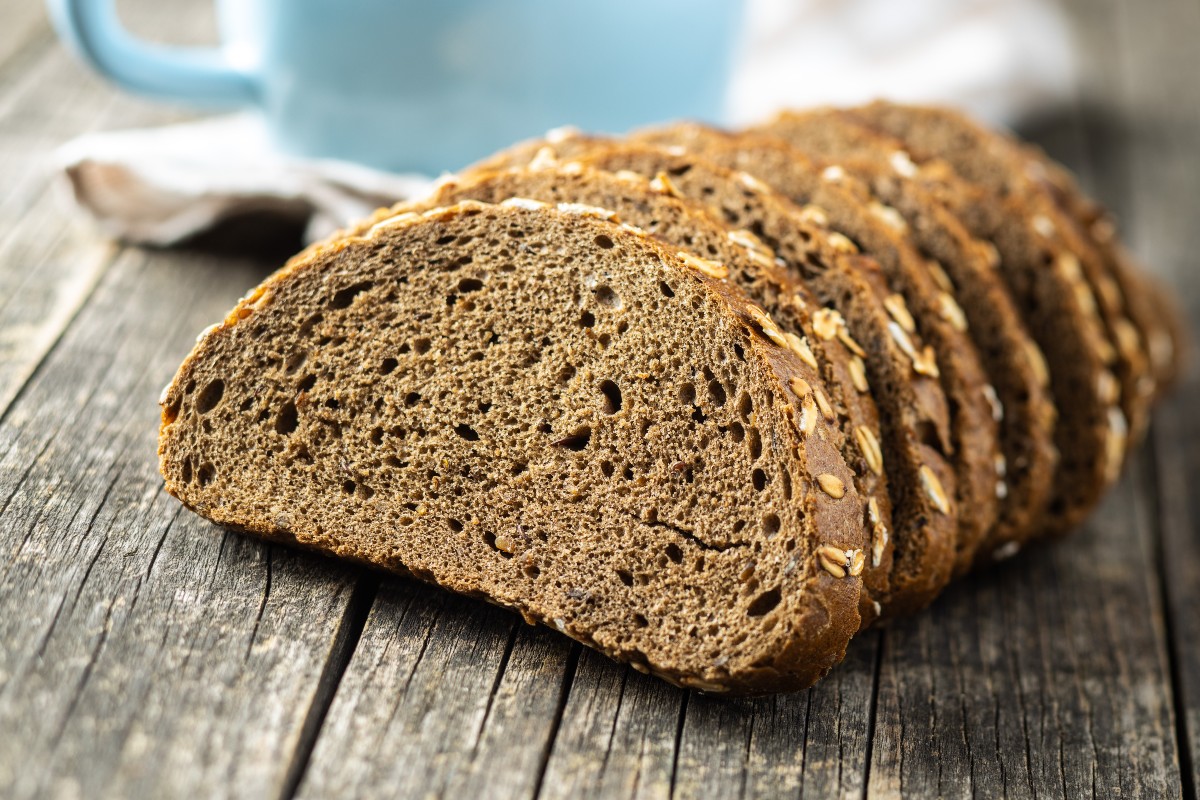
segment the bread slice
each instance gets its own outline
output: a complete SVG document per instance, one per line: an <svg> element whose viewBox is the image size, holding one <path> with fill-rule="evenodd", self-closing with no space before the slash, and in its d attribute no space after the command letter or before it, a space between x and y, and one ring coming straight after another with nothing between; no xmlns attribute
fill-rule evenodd
<svg viewBox="0 0 1200 800"><path fill-rule="evenodd" d="M982 367L979 351L962 322L966 321L955 295L936 283L935 274L910 239L908 226L900 214L871 195L869 188L839 168L824 170L779 140L751 136L733 137L696 125L680 125L642 134L701 153L711 161L765 179L796 203L823 208L831 227L846 235L878 261L895 296L888 300L895 309L896 321L920 331L936 352L942 385L951 404L952 441L959 508L972 508L972 514L960 516L955 570L960 575L969 568L981 543L989 536L999 515L1000 497L996 490L1000 460L999 427L990 399L996 396Z"/></svg>
<svg viewBox="0 0 1200 800"><path fill-rule="evenodd" d="M1160 305L1154 282L1134 264L1117 242L1112 218L1100 205L1085 195L1069 172L1032 145L1023 144L1003 133L983 127L961 113L948 108L914 106L879 101L850 111L854 116L907 142L918 157L944 159L964 176L1002 195L1013 193L1049 197L1063 217L1054 222L1092 258L1095 292L1107 318L1115 327L1123 358L1136 360L1125 369L1145 368L1143 382L1131 384L1131 394L1142 398L1158 396L1178 375L1181 330L1172 304ZM1130 419L1136 430L1141 430L1144 417L1132 412ZM1131 322L1141 339L1140 353L1137 341L1125 326Z"/></svg>
<svg viewBox="0 0 1200 800"><path fill-rule="evenodd" d="M1089 230L1054 196L1041 163L1030 158L1029 151L1007 136L988 129L949 109L878 102L846 112L851 116L903 141L917 162L939 159L952 167L956 173L998 197L1016 199L1041 234L1056 244L1066 258L1074 258L1092 298L1084 300L1102 322L1112 347L1108 363L1120 383L1122 410L1131 432L1131 444L1141 436L1157 388L1147 343L1156 335L1150 331L1161 324L1156 313L1143 302L1148 298L1144 290L1120 283L1121 264L1104 252Z"/></svg>
<svg viewBox="0 0 1200 800"><path fill-rule="evenodd" d="M858 606L866 548L853 481L823 417L809 413L793 386L822 382L765 313L648 237L586 213L469 203L381 221L364 235L336 239L270 277L201 338L163 395L159 454L169 492L217 523L407 574L514 609L623 661L682 685L718 693L803 689L836 664L859 623Z"/></svg>
<svg viewBox="0 0 1200 800"><path fill-rule="evenodd" d="M675 194L696 201L732 228L749 231L776 251L780 263L795 277L808 283L825 308L821 315L833 323L822 327L831 338L844 338L863 354L868 382L882 415L883 452L893 504L893 537L895 553L889 591L881 603L883 616L895 616L927 605L949 581L955 559L958 518L953 470L947 465L952 450L947 399L933 373L938 362L915 329L908 333L891 320L885 307L891 294L871 259L846 257L858 250L847 238L829 229L823 212L816 208L803 211L755 179L717 166L696 155L638 144L619 144L571 136L553 145L525 146L524 152L534 154L535 162L550 163L563 151L584 165L614 172L631 172L653 177ZM857 305L841 307L852 299Z"/></svg>
<svg viewBox="0 0 1200 800"><path fill-rule="evenodd" d="M980 387L1000 428L1001 451L995 459L995 492L999 503L997 522L988 530L960 531L957 572L965 572L980 552L989 553L1030 536L1049 498L1057 456L1054 444L1054 410L1044 378L1046 374L1035 367L1030 354L1037 347L1028 336L1006 288L988 260L992 249L973 239L954 216L913 182L896 173L891 154L837 161L835 168L846 174L846 188L868 198L869 207L883 213L917 248L940 291L943 318L969 333L988 372L988 383ZM634 135L638 140L683 146L722 164L765 179L781 193L799 203L808 203L822 188L816 177L827 170L781 139L761 133L730 133L694 123L652 128Z"/></svg>
<svg viewBox="0 0 1200 800"><path fill-rule="evenodd" d="M989 533L975 547L960 541L959 572L965 571L978 553L1006 552L1013 543L1024 543L1035 531L1051 493L1058 456L1054 443L1055 410L1044 371L1035 369L1026 353L1038 348L1029 335L1008 291L994 267L994 249L975 239L941 203L905 174L914 168L899 151L871 147L878 135L856 143L863 156L838 159L836 165L869 190L874 201L895 210L907 225L907 232L942 291L946 319L969 331L987 370L989 382L984 388L1000 426L1001 453L996 462L996 490L1001 514ZM643 131L637 139L679 144L759 176L769 176L773 187L801 203L808 193L814 167L805 156L780 139L764 134L731 134L700 125L684 123Z"/></svg>
<svg viewBox="0 0 1200 800"><path fill-rule="evenodd" d="M1064 250L1038 233L1027 210L1016 199L1003 199L964 180L942 161L920 163L913 180L954 214L974 236L994 246L999 257L998 269L1041 352L1029 351L1030 365L1049 376L1052 396L1059 411L1054 434L1060 459L1052 496L1037 531L1066 531L1085 518L1120 471L1128 439L1128 427L1119 403L1120 387L1107 365L1115 351L1090 303L1090 289ZM827 110L801 113L784 113L762 128L806 150L830 159L869 155L880 147L879 133L846 114ZM911 164L904 142L891 137L887 145ZM1011 555L1018 547L999 547L997 555Z"/></svg>
<svg viewBox="0 0 1200 800"><path fill-rule="evenodd" d="M611 210L622 222L639 228L670 247L713 264L707 267L712 274L735 285L774 319L786 336L798 335L819 366L826 388L815 387L805 400L821 412L832 410L832 430L841 434L837 443L853 474L856 489L864 505L861 518L871 549L863 574L863 592L860 613L864 627L874 621L888 592L893 550L891 502L883 460L879 414L867 385L865 363L836 336L819 336L814 327L825 333L831 313L823 310L806 285L792 279L775 264L775 255L749 231L731 229L711 217L701 205L676 196L668 179L649 180L632 172L619 175L573 163L540 168L485 171L446 181L429 198L395 207L389 214L426 210L470 200L496 204L514 196L552 204L579 204ZM707 373L704 378L710 386L714 378ZM815 326L813 314L822 322Z"/></svg>

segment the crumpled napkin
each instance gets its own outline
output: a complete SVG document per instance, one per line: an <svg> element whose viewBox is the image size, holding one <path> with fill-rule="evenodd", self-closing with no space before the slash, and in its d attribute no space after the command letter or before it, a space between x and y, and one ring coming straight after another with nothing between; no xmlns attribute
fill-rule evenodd
<svg viewBox="0 0 1200 800"><path fill-rule="evenodd" d="M68 179L75 198L111 236L128 241L156 245L171 245L230 217L252 212L265 212L307 221L306 240L317 240L387 204L427 193L432 183L428 176L391 174L343 161L297 158L281 154L271 144L262 118L249 112L157 128L86 134L62 146L57 153L58 162Z"/></svg>
<svg viewBox="0 0 1200 800"><path fill-rule="evenodd" d="M939 102L955 105L992 123L1012 123L1023 115L1064 100L1074 84L1073 58L1068 29L1052 0L923 0L917 4L890 0L746 0L747 20L738 65L732 77L726 124L757 122L779 108L829 104L850 105L881 97L908 102ZM425 194L432 183L428 176L390 174L345 162L288 157L273 149L262 120L252 112L153 129L88 134L63 146L56 155L77 200L111 236L133 242L168 246L209 227L220 220L248 212L268 212L308 220L307 239L316 240L382 206Z"/></svg>

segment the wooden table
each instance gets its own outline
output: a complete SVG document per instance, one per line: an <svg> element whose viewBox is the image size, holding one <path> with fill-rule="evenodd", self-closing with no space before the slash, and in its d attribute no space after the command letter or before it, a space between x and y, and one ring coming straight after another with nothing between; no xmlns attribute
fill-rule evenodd
<svg viewBox="0 0 1200 800"><path fill-rule="evenodd" d="M170 120L171 113L117 94L78 67L56 43L35 0L0 1L0 797L331 797L352 795L532 797L905 796L1195 797L1200 763L1200 537L1194 479L1200 468L1200 403L1195 372L1156 415L1152 432L1119 485L1085 529L960 583L919 617L860 636L842 666L808 693L749 701L724 701L674 689L483 604L224 532L187 512L163 492L155 457L158 392L201 331L295 246L253 236L255 255L246 256L247 225L183 250L159 251L111 245L57 198L46 158L54 146L82 131ZM1178 0L1070 0L1085 58L1075 103L1035 133L1120 215L1135 251L1176 287L1193 320L1200 321L1200 220L1200 4ZM143 1L130 11L137 28L204 40L212 29L203 6Z"/></svg>

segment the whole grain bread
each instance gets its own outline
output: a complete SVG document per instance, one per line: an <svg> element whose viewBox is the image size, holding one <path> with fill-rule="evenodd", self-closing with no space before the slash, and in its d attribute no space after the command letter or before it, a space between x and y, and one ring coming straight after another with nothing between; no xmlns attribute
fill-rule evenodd
<svg viewBox="0 0 1200 800"><path fill-rule="evenodd" d="M823 387L822 381L760 308L646 236L581 209L554 210L515 201L501 206L472 203L382 220L362 236L336 238L268 279L201 338L163 395L159 454L168 490L191 508L221 524L400 572L515 609L623 661L692 689L746 693L804 688L838 662L859 622L860 575L867 557L858 494L823 417L810 415L794 386Z"/></svg>
<svg viewBox="0 0 1200 800"><path fill-rule="evenodd" d="M835 336L823 335L836 320L832 311L822 308L805 284L789 277L775 262L775 255L749 231L732 229L712 218L701 205L676 196L668 179L649 180L632 172L619 175L573 163L540 168L475 172L460 179L445 181L427 198L393 207L391 214L427 210L468 200L496 203L515 197L557 205L562 203L603 208L614 213L620 221L645 231L656 239L684 253L717 279L730 281L773 318L788 339L795 335L805 357L815 359L826 385L804 393L811 414L823 413L833 432L840 433L839 447L850 468L863 506L861 519L872 548L863 573L863 592L860 613L864 627L874 621L888 592L893 550L891 503L883 461L879 415L866 381L866 369L862 359ZM715 386L713 376L705 374L706 385Z"/></svg>
<svg viewBox="0 0 1200 800"><path fill-rule="evenodd" d="M1141 437L1157 387L1149 342L1162 334L1163 316L1152 306L1148 292L1130 282L1124 265L1093 235L1093 226L1075 216L1069 197L1054 190L1043 162L1008 136L981 126L960 113L942 108L904 105L880 101L844 112L903 141L918 162L937 159L948 164L960 175L997 196L1018 198L1039 231L1078 261L1078 267L1092 295L1089 301L1104 325L1113 348L1110 366L1120 382L1123 412L1131 432L1131 445Z"/></svg>
<svg viewBox="0 0 1200 800"><path fill-rule="evenodd" d="M875 158L838 159L836 164L818 165L781 139L765 134L729 133L691 122L647 129L634 136L640 140L679 145L760 177L797 202L804 203L814 195L813 176L831 166L846 174L846 187L868 198L868 206L885 215L918 250L939 289L942 313L948 322L970 335L986 368L989 381L980 387L999 427L1001 448L994 460L994 481L999 517L989 531L977 528L960 536L957 572L965 573L979 553L990 553L1030 536L1050 495L1057 453L1052 440L1055 412L1043 374L1031 366L1025 352L1034 347L1006 289L990 262L991 248L975 240L954 216L919 186L899 173L910 165L897 161L893 152L881 153Z"/></svg>
<svg viewBox="0 0 1200 800"><path fill-rule="evenodd" d="M996 248L999 270L1040 352L1030 350L1029 364L1048 375L1055 404L1059 411L1054 432L1059 459L1052 496L1038 525L1038 532L1069 530L1086 516L1119 473L1128 442L1128 428L1120 403L1120 386L1108 366L1117 355L1098 317L1090 290L1071 254L1038 231L1027 208L1016 198L1003 198L962 178L945 162L934 160L918 164L913 180L954 214L973 235ZM832 159L868 155L878 150L880 133L847 114L828 109L799 113L784 113L762 128L803 148ZM904 141L892 138L888 145L911 164ZM998 556L1010 555L1020 547L1016 542L995 551Z"/></svg>
<svg viewBox="0 0 1200 800"><path fill-rule="evenodd" d="M894 562L889 591L882 602L882 614L893 617L928 604L949 580L955 562L959 515L956 502L956 475L950 460L953 449L948 403L938 379L936 356L914 326L901 327L890 318L888 307L896 305L895 296L872 259L846 257L857 253L857 247L844 236L830 229L825 213L816 207L804 211L748 175L727 170L691 153L638 144L621 144L569 136L552 145L530 146L523 151L534 154L535 165L553 163L563 150L576 163L613 172L630 172L653 177L669 192L698 202L733 229L749 231L772 248L791 275L808 283L816 296L845 327L829 326L833 338L841 336L862 350L869 384L883 417L883 451L893 503Z"/></svg>
<svg viewBox="0 0 1200 800"><path fill-rule="evenodd" d="M1039 194L1050 197L1065 218L1055 221L1086 250L1094 250L1097 297L1109 318L1116 321L1119 341L1126 358L1145 359L1145 380L1132 388L1137 397L1156 397L1178 377L1183 329L1172 303L1161 304L1153 280L1131 260L1116 240L1113 219L1099 204L1085 195L1072 175L1033 145L1020 143L1008 134L982 126L954 109L934 106L915 106L879 101L849 111L855 116L908 142L913 151L924 157L944 159L973 180L1000 193ZM1138 354L1132 334L1123 326L1131 322L1141 338L1142 350ZM1140 430L1145 417L1134 415L1130 421Z"/></svg>

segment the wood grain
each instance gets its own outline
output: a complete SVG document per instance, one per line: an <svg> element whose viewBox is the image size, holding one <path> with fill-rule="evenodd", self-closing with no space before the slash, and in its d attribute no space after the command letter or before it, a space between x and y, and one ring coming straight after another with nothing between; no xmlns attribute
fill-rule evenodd
<svg viewBox="0 0 1200 800"><path fill-rule="evenodd" d="M277 793L298 744L308 710L320 696L322 674L349 611L356 573L308 556L265 546L220 530L185 511L162 490L155 457L156 397L199 327L233 300L242 286L262 273L253 265L131 252L119 258L86 308L22 394L0 428L0 550L3 564L0 585L0 729L22 733L0 737L0 796L137 796L224 793Z"/></svg>
<svg viewBox="0 0 1200 800"><path fill-rule="evenodd" d="M619 665L505 611L397 578L377 575L219 531L163 494L154 456L157 394L200 331L278 261L240 257L246 227L227 235L223 253L129 250L108 243L58 202L46 158L59 143L83 131L178 119L182 113L119 95L56 47L37 1L0 1L0 459L0 797L353 796L546 798L793 797L1195 797L1200 772L1200 511L1192 477L1200 472L1200 386L1196 369L1156 417L1150 440L1092 522L1071 538L1039 546L951 588L927 613L856 639L846 662L809 693L735 702L685 692ZM1200 227L1194 221L1200 190L1200 7L1182 0L1063 0L1081 46L1078 96L1037 133L1120 218L1136 253L1173 284L1192 321L1200 320ZM213 40L209 0L122 0L121 8L138 34L194 44Z"/></svg>
<svg viewBox="0 0 1200 800"><path fill-rule="evenodd" d="M343 678L299 791L300 797L370 796L533 797L572 666L570 642L545 629L528 627L514 614L408 581L387 580L375 602L357 648Z"/></svg>

